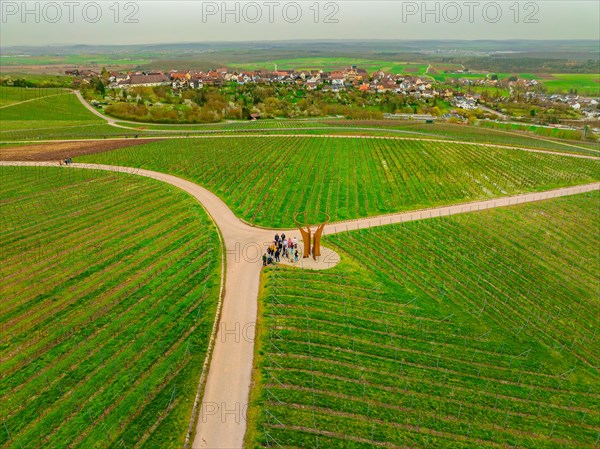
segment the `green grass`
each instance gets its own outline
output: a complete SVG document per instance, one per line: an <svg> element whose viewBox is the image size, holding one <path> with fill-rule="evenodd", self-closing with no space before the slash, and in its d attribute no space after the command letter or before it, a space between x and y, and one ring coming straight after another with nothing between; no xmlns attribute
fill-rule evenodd
<svg viewBox="0 0 600 449"><path fill-rule="evenodd" d="M570 153L578 153L595 156L598 156L599 147L597 143L565 140L551 136L544 136L543 140L535 136L533 132L508 133L503 130L496 130L485 127L487 122L481 121L482 126L469 126L440 123L433 126L421 124L416 124L404 129L450 139L471 142L489 143L502 145L513 146L519 148L528 148Z"/></svg>
<svg viewBox="0 0 600 449"><path fill-rule="evenodd" d="M526 131L546 137L550 137L577 140L581 139L583 132L580 130L574 130L557 128L553 128L545 126L538 126L534 125L510 123L494 122L482 121L478 125L487 128L496 128L517 131Z"/></svg>
<svg viewBox="0 0 600 449"><path fill-rule="evenodd" d="M269 267L263 276L263 289L259 301L259 318L254 379L246 447L319 447L370 448L374 447L467 448L525 447L531 449L596 446L600 424L600 377L598 373L600 346L597 335L600 227L599 215L600 196L599 192L488 211L328 236L324 242L342 254L342 263L329 271L315 272Z"/></svg>
<svg viewBox="0 0 600 449"><path fill-rule="evenodd" d="M13 120L19 124L14 128L20 129L20 122L34 122L37 126L37 122L55 121L93 121L102 123L102 119L94 115L84 107L73 93L66 92L61 95L47 96L41 97L38 101L34 101L12 106L7 108L0 109L0 118L2 119L3 129L11 129Z"/></svg>
<svg viewBox="0 0 600 449"><path fill-rule="evenodd" d="M450 80L467 79L477 80L478 79L486 79L488 74L478 73L473 73L469 72L467 73L439 73L431 75L436 81L441 82L446 82Z"/></svg>
<svg viewBox="0 0 600 449"><path fill-rule="evenodd" d="M69 127L78 127L84 125L102 124L104 120L95 116L82 105L73 93L64 91L57 95L44 95L49 89L41 89L39 93L32 89L25 94L21 88L2 88L1 95L9 101L20 98L21 95L31 96L37 100L11 106L0 109L0 120L2 124L0 140L11 140L34 136L38 138Z"/></svg>
<svg viewBox="0 0 600 449"><path fill-rule="evenodd" d="M83 139L124 138L129 138L135 135L154 137L161 134L152 133L152 134L137 130L131 130L119 128L97 122L82 121L74 122L47 121L37 123L32 126L42 126L39 128L28 128L28 122L19 123L15 122L12 123L13 127L22 126L22 129L16 129L0 131L0 143L5 142L32 141L40 140Z"/></svg>
<svg viewBox="0 0 600 449"><path fill-rule="evenodd" d="M6 82L10 80L20 80L24 79L28 82L34 83L34 85L40 88L50 89L59 88L71 88L73 83L73 76L56 75L35 73L22 73L6 71L6 67L0 67L0 79Z"/></svg>
<svg viewBox="0 0 600 449"><path fill-rule="evenodd" d="M295 213L306 212L311 220L327 211L335 221L474 200L590 182L599 179L599 161L466 144L409 140L274 136L263 138L254 138L174 139L77 158L78 162L91 162L139 167L175 174L203 185L219 195L238 216L257 225L292 227Z"/></svg>
<svg viewBox="0 0 600 449"><path fill-rule="evenodd" d="M426 125L422 123L383 120L373 121L356 121L330 118L303 120L261 120L253 122L245 121L204 125L160 125L117 122L132 129L126 129L109 126L98 117L90 113L77 99L73 94L53 95L61 91L50 89L27 89L7 87L0 87L0 94L0 118L2 125L0 132L0 142L12 142L25 140L66 139L99 139L113 137L129 137L134 135L154 137L160 136L189 135L250 131L264 133L274 133L278 132L312 134L351 134L389 136L417 133L434 137L479 142L486 142L570 152L591 153L585 149L577 148L557 142L546 142L523 135L511 136L497 132L486 131L482 132L476 128L446 124ZM40 100L2 108L1 106L37 97ZM351 131L344 128L363 128ZM310 128L322 128L322 131Z"/></svg>
<svg viewBox="0 0 600 449"><path fill-rule="evenodd" d="M21 102L30 100L49 101L52 99L50 98L45 99L45 97L55 97L55 96L68 93L65 89L57 88L19 88L0 86L0 107L11 105Z"/></svg>
<svg viewBox="0 0 600 449"><path fill-rule="evenodd" d="M561 92L568 93L571 89L576 90L579 95L587 95L595 97L600 97L600 75L596 74L553 74L552 79L546 80L542 80L544 84L550 92Z"/></svg>
<svg viewBox="0 0 600 449"><path fill-rule="evenodd" d="M124 126L135 127L141 130L165 130L186 132L197 131L213 131L247 129L285 129L299 127L297 128L312 127L326 127L327 125L323 119L313 120L303 120L283 119L281 120L266 120L248 121L250 120L226 122L211 124L183 124L179 125L173 124L155 124L137 123L121 122L117 121L116 123Z"/></svg>
<svg viewBox="0 0 600 449"><path fill-rule="evenodd" d="M595 97L600 96L600 76L597 74L541 74L521 73L517 75L518 79L532 80L536 80L542 83L547 89L548 93L568 93L572 90L576 90L579 95L585 95ZM464 79L470 79L474 80L481 79L486 79L488 74L476 73L438 73L431 75L437 82L446 82L451 80ZM498 73L498 79L503 80L515 75L510 73ZM492 88L489 88L488 93L493 93ZM502 91L503 95L507 91Z"/></svg>
<svg viewBox="0 0 600 449"><path fill-rule="evenodd" d="M507 88L501 88L493 86L466 86L459 89L463 92L471 92L480 94L485 94L493 98L503 97L510 98L510 90Z"/></svg>
<svg viewBox="0 0 600 449"><path fill-rule="evenodd" d="M47 139L90 137L99 137L115 134L136 134L126 130L108 127L102 119L94 115L83 106L74 94L65 90L55 89L28 89L8 87L1 87L0 91L3 106L9 104L8 107L0 108L0 120L2 124L0 131L0 141L32 140ZM15 103L30 99L35 100L20 104Z"/></svg>
<svg viewBox="0 0 600 449"><path fill-rule="evenodd" d="M367 135L380 136L403 136L420 135L425 137L505 145L521 148L543 149L552 151L598 155L598 144L575 141L565 141L556 136L543 136L554 140L542 140L526 133L522 133L510 135L505 132L447 123L425 124L421 121L397 120L353 120L325 118L316 120L270 120L248 121L203 125L147 125L116 122L125 126L132 127L146 135L164 136L175 135L171 133L161 133L157 131L179 131L179 135L219 134L249 132L272 134L278 133Z"/></svg>
<svg viewBox="0 0 600 449"><path fill-rule="evenodd" d="M0 380L1 422L0 447L21 448L104 448L111 447L178 448L183 444L216 310L220 275L220 246L214 226L200 205L180 190L152 180L129 175L65 168L37 168L1 167L0 172L1 185L0 270L3 300L0 306L0 326L2 330Z"/></svg>
<svg viewBox="0 0 600 449"><path fill-rule="evenodd" d="M298 71L307 70L321 70L328 71L340 69L349 69L352 65L356 65L360 68L365 69L370 74L378 70L382 70L394 74L403 74L416 76L425 74L428 64L418 63L387 61L359 58L357 59L345 57L334 58L328 57L312 57L310 58L303 58L281 59L259 63L253 63L235 64L235 66L245 70L274 70L276 64L279 70L293 69Z"/></svg>

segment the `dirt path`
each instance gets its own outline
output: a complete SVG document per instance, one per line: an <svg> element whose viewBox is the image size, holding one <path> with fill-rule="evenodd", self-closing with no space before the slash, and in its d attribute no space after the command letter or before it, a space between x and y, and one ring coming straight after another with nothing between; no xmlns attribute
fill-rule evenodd
<svg viewBox="0 0 600 449"><path fill-rule="evenodd" d="M148 140L140 141L137 139L132 139L110 140L107 139L93 142L81 141L64 142L58 141L53 144L38 144L5 148L0 145L0 160L9 161L54 161L63 160L67 158L104 152L120 148L128 147L152 142Z"/></svg>
<svg viewBox="0 0 600 449"><path fill-rule="evenodd" d="M489 209L545 200L598 190L600 190L600 182L595 183L557 189L541 192L537 192L466 203L432 208L360 219L334 223L326 225L324 231L324 235L328 235L355 230L419 220L479 211Z"/></svg>
<svg viewBox="0 0 600 449"><path fill-rule="evenodd" d="M217 316L217 320L211 340L215 347L209 350L205 366L209 366L208 373L203 372L201 379L206 379L202 401L198 406L193 444L187 448L242 448L246 427L246 412L249 396L253 363L255 328L260 273L262 266L261 255L276 231L249 226L237 218L224 202L211 192L196 184L171 175L140 169L92 164L73 164L62 169L94 169L120 172L143 176L171 184L194 196L205 208L220 230L224 243L226 255L226 264L221 314ZM600 190L600 183L579 186L457 205L356 220L326 225L325 234L332 234L351 230L474 211L541 200L591 191ZM3 166L56 166L56 163L40 162L0 162ZM312 268L329 268L329 263L313 264ZM299 232L290 233L300 239Z"/></svg>
<svg viewBox="0 0 600 449"><path fill-rule="evenodd" d="M73 90L73 92L78 99L84 107L90 111L93 114L101 118L106 121L109 125L114 125L115 119L111 117L107 116L103 114L98 111L85 100L82 96L79 90Z"/></svg>

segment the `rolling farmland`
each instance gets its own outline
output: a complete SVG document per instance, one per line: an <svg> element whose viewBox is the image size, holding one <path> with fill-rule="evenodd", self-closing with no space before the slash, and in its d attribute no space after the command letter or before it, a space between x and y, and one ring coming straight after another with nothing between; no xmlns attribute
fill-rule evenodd
<svg viewBox="0 0 600 449"><path fill-rule="evenodd" d="M375 120L369 121L334 119L326 120L279 120L243 121L218 124L196 125L170 125L138 124L117 121L118 125L127 127L149 135L173 136L176 130L180 135L195 136L203 133L210 134L243 133L248 134L252 132L263 134L285 133L312 134L382 135L395 137L399 136L436 138L469 142L492 143L519 147L547 149L562 152L577 152L585 154L598 154L598 146L591 142L542 139L530 133L510 134L487 127L483 130L478 126L467 126L445 123L425 124L421 121Z"/></svg>
<svg viewBox="0 0 600 449"><path fill-rule="evenodd" d="M22 102L34 100L66 94L68 90L57 88L43 88L39 89L35 88L19 88L0 86L0 108L11 105L15 105Z"/></svg>
<svg viewBox="0 0 600 449"><path fill-rule="evenodd" d="M0 167L2 181L0 251L3 302L0 313L2 335L0 378L1 421L0 448L182 447L217 307L220 281L221 251L216 229L200 205L178 189L136 176L66 168Z"/></svg>
<svg viewBox="0 0 600 449"><path fill-rule="evenodd" d="M598 298L599 192L538 203L332 235L323 242L343 256L341 264L321 272L269 267L262 275L258 343L246 447L519 448L596 447L600 437L597 319ZM185 439L217 309L222 251L216 229L201 206L179 189L139 177L72 167L4 167L0 167L0 251L2 287L0 358L0 448L180 448ZM185 190L204 203L221 228L226 247L268 240L275 232L241 224L232 213L253 225L292 228L295 213L306 211L309 222L319 220L326 211L337 221L489 199L599 181L598 151L590 144L528 137L512 132L452 125L334 120L274 120L189 127L189 132L222 134L173 139L78 142L61 141L31 149L29 160L50 160L61 152L77 161L144 168L185 178L211 190L227 204L195 185ZM108 125L85 109L70 93L42 99L13 91L3 100L1 140L89 138L122 134L154 137L187 130L185 126ZM225 329L254 326L256 293L260 265L227 252L227 282L241 289L226 288L223 298L230 311L218 317ZM205 392L213 406L221 399L243 405L249 395L253 345L245 352L217 351ZM246 420L226 429L217 412L212 421L197 419L194 444L222 431L242 444ZM22 160L18 148L3 154L10 160ZM530 146L532 151L483 144ZM91 154L130 143L141 145ZM571 158L551 151L581 153ZM332 134L369 134L372 138ZM43 101L57 102L54 110ZM229 132L259 135L222 135Z"/></svg>
<svg viewBox="0 0 600 449"><path fill-rule="evenodd" d="M84 107L73 93L64 90L57 92L53 89L39 89L43 92L36 92L36 96L32 96L26 100L35 98L37 100L14 105L0 109L0 117L3 123L3 129L21 129L28 123L35 123L47 121L52 123L60 121L72 123L72 122L91 121L98 123L103 123L101 119L92 114ZM5 95L9 98L18 98L22 89L18 88L11 88L3 87L1 95ZM12 92L6 94L3 92L12 90ZM46 95L49 90L50 94Z"/></svg>
<svg viewBox="0 0 600 449"><path fill-rule="evenodd" d="M493 197L594 181L599 178L598 161L516 150L457 143L407 140L312 137L279 137L167 140L137 147L82 157L78 161L145 168L177 175L205 186L220 196L239 217L259 225L278 227L293 227L294 213L307 211L310 221L323 212L329 212L332 220L336 221Z"/></svg>
<svg viewBox="0 0 600 449"><path fill-rule="evenodd" d="M327 237L326 242L342 254L342 264L323 273L272 267L265 271L260 299L260 316L247 447L310 447L529 448L595 447L598 443L600 392L598 370L600 348L597 334L599 221L600 194L592 193L476 213L370 229Z"/></svg>
<svg viewBox="0 0 600 449"><path fill-rule="evenodd" d="M115 128L108 127L102 119L91 114L79 101L73 93L63 89L31 89L0 87L0 120L2 124L0 132L0 141L31 140L53 138L69 138L82 136L114 133ZM120 130L119 134L127 134L127 130Z"/></svg>

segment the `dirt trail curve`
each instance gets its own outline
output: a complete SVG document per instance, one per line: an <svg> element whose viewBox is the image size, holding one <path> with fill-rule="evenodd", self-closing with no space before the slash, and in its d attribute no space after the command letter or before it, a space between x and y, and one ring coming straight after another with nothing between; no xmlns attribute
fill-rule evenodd
<svg viewBox="0 0 600 449"><path fill-rule="evenodd" d="M74 90L72 91L84 107L90 111L93 114L101 118L107 122L110 126L115 126L116 119L101 113L97 110L90 104L84 99L79 90Z"/></svg>
<svg viewBox="0 0 600 449"><path fill-rule="evenodd" d="M171 175L140 169L92 164L73 164L62 169L94 169L121 172L147 177L171 184L194 196L206 209L220 230L224 243L226 254L225 288L219 324L213 337L214 345L202 400L198 407L198 417L195 425L196 433L191 448L231 449L242 448L246 427L245 414L248 402L252 371L259 276L262 266L261 257L264 245L269 243L276 231L249 226L237 218L224 202L211 192L196 184ZM326 225L325 235L351 230L468 212L600 190L600 182L585 185L450 206L362 219ZM56 166L56 163L29 162L0 162L4 166Z"/></svg>

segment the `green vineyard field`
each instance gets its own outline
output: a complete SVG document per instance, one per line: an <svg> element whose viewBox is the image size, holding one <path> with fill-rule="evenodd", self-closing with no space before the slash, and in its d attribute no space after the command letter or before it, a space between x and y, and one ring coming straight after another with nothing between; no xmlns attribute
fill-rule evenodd
<svg viewBox="0 0 600 449"><path fill-rule="evenodd" d="M598 374L600 347L597 334L600 232L600 194L596 192L531 204L365 230L326 237L325 242L342 254L342 263L331 270L316 272L270 267L263 275L249 431L245 447L362 448L382 447L457 448L595 448L598 444L600 421L600 378Z"/></svg>
<svg viewBox="0 0 600 449"><path fill-rule="evenodd" d="M3 299L0 308L1 345L0 388L1 417L0 448L105 448L109 447L178 448L183 445L217 307L220 281L221 251L216 229L199 203L174 187L131 175L66 168L1 167L0 273Z"/></svg>
<svg viewBox="0 0 600 449"><path fill-rule="evenodd" d="M316 137L272 137L258 138L173 139L77 158L77 162L91 162L147 168L180 176L207 187L220 196L239 217L258 225L293 228L294 214L306 211L310 220L326 212L336 221L441 205L590 182L600 178L599 161L485 146L458 143L408 140Z"/></svg>

